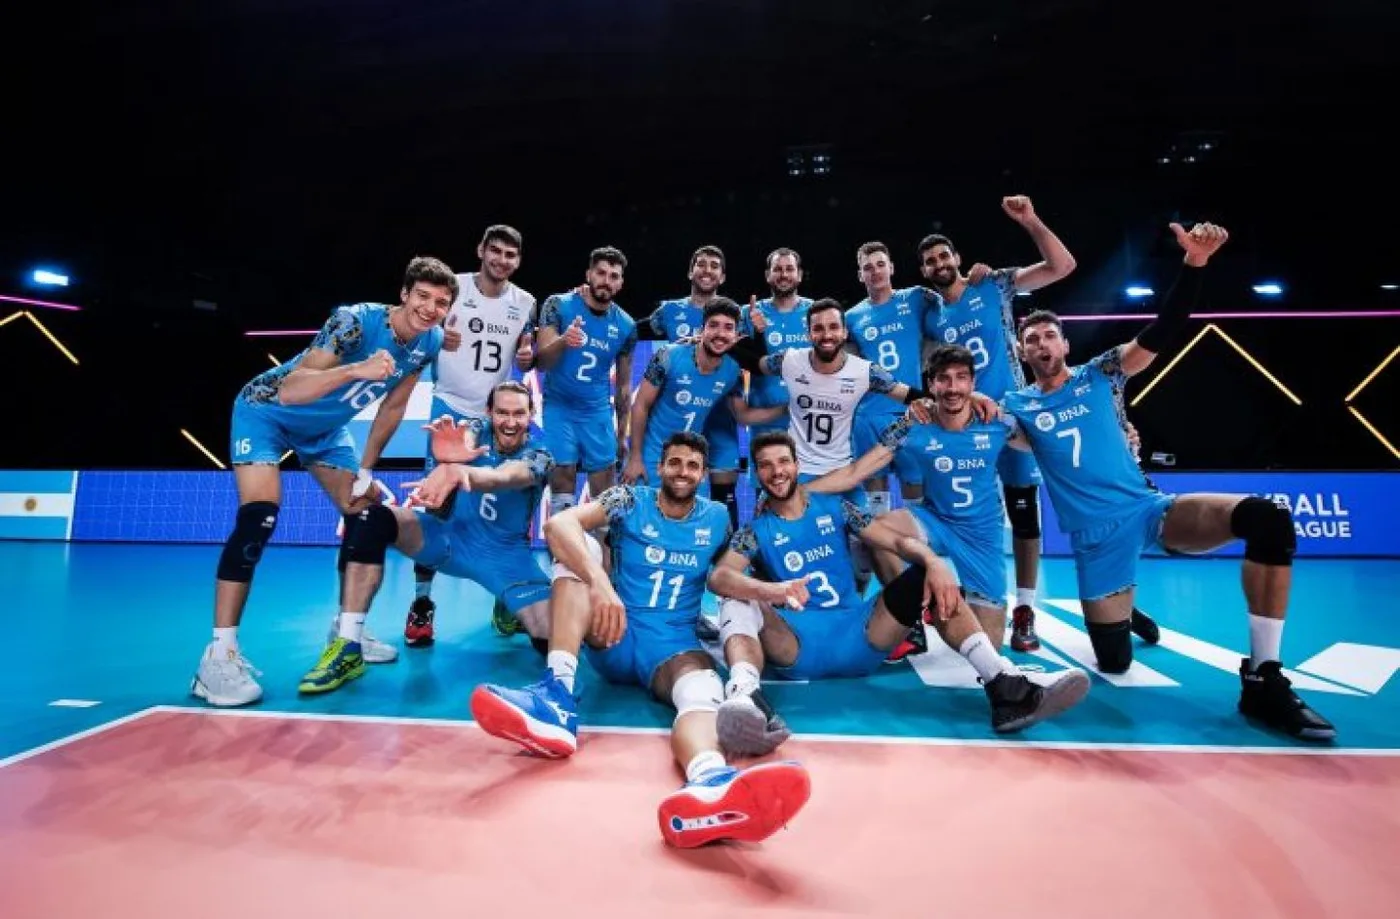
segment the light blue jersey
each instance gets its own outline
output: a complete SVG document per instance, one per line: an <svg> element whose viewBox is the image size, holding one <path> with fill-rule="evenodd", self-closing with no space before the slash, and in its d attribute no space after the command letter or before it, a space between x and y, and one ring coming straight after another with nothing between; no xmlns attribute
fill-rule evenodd
<svg viewBox="0 0 1400 919"><path fill-rule="evenodd" d="M781 609L776 610L797 639L798 657L789 665L770 667L777 677L799 680L858 677L878 671L890 650L873 647L867 634L877 597L863 598L855 585L853 564L847 540L848 534L858 534L870 523L870 516L843 497L806 492L807 505L800 518L791 521L778 516L766 507L730 540L730 549L749 560L756 578L777 582L807 577L808 601L802 610Z"/></svg>
<svg viewBox="0 0 1400 919"><path fill-rule="evenodd" d="M859 355L879 365L898 382L913 388L922 388L922 349L927 314L938 309L942 298L921 286L893 291L891 299L882 304L874 305L867 299L852 307L845 316L849 342L856 348ZM872 409L893 410L900 407L891 400L868 399Z"/></svg>
<svg viewBox="0 0 1400 919"><path fill-rule="evenodd" d="M860 533L870 521L869 515L841 496L806 492L807 506L800 519L790 520L779 516L765 505L748 525L739 529L731 540L728 548L750 560L756 578L774 583L806 577L810 598L804 612L808 614L828 610L851 610L863 602L855 583L854 567L846 536Z"/></svg>
<svg viewBox="0 0 1400 919"><path fill-rule="evenodd" d="M436 326L407 343L398 342L389 322L392 307L382 304L364 303L336 308L308 348L290 360L259 375L243 387L236 401L255 407L294 435L303 434L312 436L342 428L361 411L383 396L405 377L419 372L435 359L442 346L444 331ZM308 404L283 405L279 400L280 390L286 377L302 363L313 348L332 352L343 366L363 361L381 349L387 351L394 363L394 372L384 381L351 380Z"/></svg>
<svg viewBox="0 0 1400 919"><path fill-rule="evenodd" d="M658 488L620 485L603 492L597 499L608 513L612 551L611 580L630 618L692 629L699 613L712 561L725 546L729 535L729 519L725 506L698 496L690 513L683 520L673 520L662 513L658 504Z"/></svg>
<svg viewBox="0 0 1400 919"><path fill-rule="evenodd" d="M643 456L648 475L654 474L665 440L679 431L701 432L715 409L741 390L741 367L728 355L722 356L718 367L710 373L701 373L696 362L698 344L659 347L646 368L644 378L659 390L647 420Z"/></svg>
<svg viewBox="0 0 1400 919"><path fill-rule="evenodd" d="M756 307L767 321L767 329L760 338L764 346L765 354L772 355L789 349L810 347L807 326L807 315L813 300L801 297L794 308L786 312L779 311L773 304L772 297L757 302ZM752 407L788 406L789 393L780 375L753 374L750 379L748 401ZM742 327L753 334L749 308L745 306ZM782 420L766 427L786 427L786 421Z"/></svg>
<svg viewBox="0 0 1400 919"><path fill-rule="evenodd" d="M1010 434L1007 424L999 422L984 423L974 420L962 431L950 431L936 424L914 424L899 451L915 459L922 471L923 493L922 502L929 510L953 524L974 529L1000 532L1003 525L1004 508L997 466Z"/></svg>
<svg viewBox="0 0 1400 919"><path fill-rule="evenodd" d="M550 296L541 308L540 327L551 327L562 336L577 316L582 318L587 341L579 348L564 346L557 363L546 372L543 390L544 401L582 409L606 409L610 404L613 391L610 374L616 361L631 354L637 341L635 321L614 301L603 314L593 313L579 293Z"/></svg>
<svg viewBox="0 0 1400 919"><path fill-rule="evenodd" d="M1021 364L1014 350L1015 330L1012 305L1015 294L1014 280L1017 268L995 270L977 286L968 285L955 303L945 300L942 310L928 312L925 319L925 332L928 337L942 343L962 345L973 354L977 391L998 400L1008 392L1023 388L1026 384Z"/></svg>
<svg viewBox="0 0 1400 919"><path fill-rule="evenodd" d="M1135 507L1154 501L1157 494L1133 458L1125 437L1121 393L1127 381L1121 365L1121 347L1115 347L1085 364L1070 368L1068 380L1053 393L1042 393L1037 383L1007 394L1001 402L1032 445L1063 532L1071 533L1133 512Z"/></svg>
<svg viewBox="0 0 1400 919"><path fill-rule="evenodd" d="M533 483L526 488L488 492L462 490L458 492L453 510L453 520L474 537L494 546L509 545L529 546L531 521L542 500L542 494L555 464L549 452L531 441L528 434L517 451L507 454L498 449L490 423L468 418L467 424L475 433L477 443L489 446L489 451L471 463L472 467L495 468L510 462L522 462L529 468Z"/></svg>
<svg viewBox="0 0 1400 919"><path fill-rule="evenodd" d="M699 334L703 325L703 307L694 303L690 297L661 301L649 317L645 320L654 335L663 336L667 342L674 342L681 338Z"/></svg>

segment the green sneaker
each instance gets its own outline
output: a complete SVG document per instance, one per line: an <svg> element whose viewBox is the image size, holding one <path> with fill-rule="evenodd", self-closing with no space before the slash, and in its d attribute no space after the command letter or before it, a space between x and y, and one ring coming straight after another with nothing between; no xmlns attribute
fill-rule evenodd
<svg viewBox="0 0 1400 919"><path fill-rule="evenodd" d="M507 607L502 599L497 598L492 613L492 628L500 636L510 638L521 630L522 626L519 620Z"/></svg>
<svg viewBox="0 0 1400 919"><path fill-rule="evenodd" d="M319 693L328 692L338 688L347 682L363 675L366 668L360 644L338 637L329 644L313 669L302 678L298 688L301 693Z"/></svg>

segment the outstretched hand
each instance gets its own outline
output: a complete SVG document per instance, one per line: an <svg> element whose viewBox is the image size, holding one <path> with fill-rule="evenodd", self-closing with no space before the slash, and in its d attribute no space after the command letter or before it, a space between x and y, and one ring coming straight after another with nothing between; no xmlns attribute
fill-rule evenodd
<svg viewBox="0 0 1400 919"><path fill-rule="evenodd" d="M467 422L459 422L446 414L423 427L429 432L432 456L440 463L471 463L488 452L488 447L475 445L473 428Z"/></svg>

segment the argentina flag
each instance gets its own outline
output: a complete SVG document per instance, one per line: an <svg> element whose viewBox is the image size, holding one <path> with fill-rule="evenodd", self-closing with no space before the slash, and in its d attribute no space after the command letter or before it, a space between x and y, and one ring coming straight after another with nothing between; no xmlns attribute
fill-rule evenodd
<svg viewBox="0 0 1400 919"><path fill-rule="evenodd" d="M78 474L72 471L0 471L0 539L68 540L71 535L74 505Z"/></svg>

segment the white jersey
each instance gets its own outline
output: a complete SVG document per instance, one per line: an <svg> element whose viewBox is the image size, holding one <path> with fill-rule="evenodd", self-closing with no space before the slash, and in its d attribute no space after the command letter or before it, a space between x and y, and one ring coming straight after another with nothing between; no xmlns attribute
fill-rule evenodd
<svg viewBox="0 0 1400 919"><path fill-rule="evenodd" d="M485 416L487 399L493 387L509 378L520 335L535 322L535 298L527 292L508 282L501 296L488 299L477 287L474 273L457 274L460 291L448 314L446 325L461 332L463 341L456 351L441 351L436 362L434 395L459 413Z"/></svg>
<svg viewBox="0 0 1400 919"><path fill-rule="evenodd" d="M895 383L886 371L869 361L847 352L842 367L831 373L820 373L812 366L812 348L791 349L765 358L769 370L780 360L781 376L789 392L789 433L795 441L800 473L808 475L821 475L850 464L853 458L851 431L856 407L868 392L888 393Z"/></svg>

